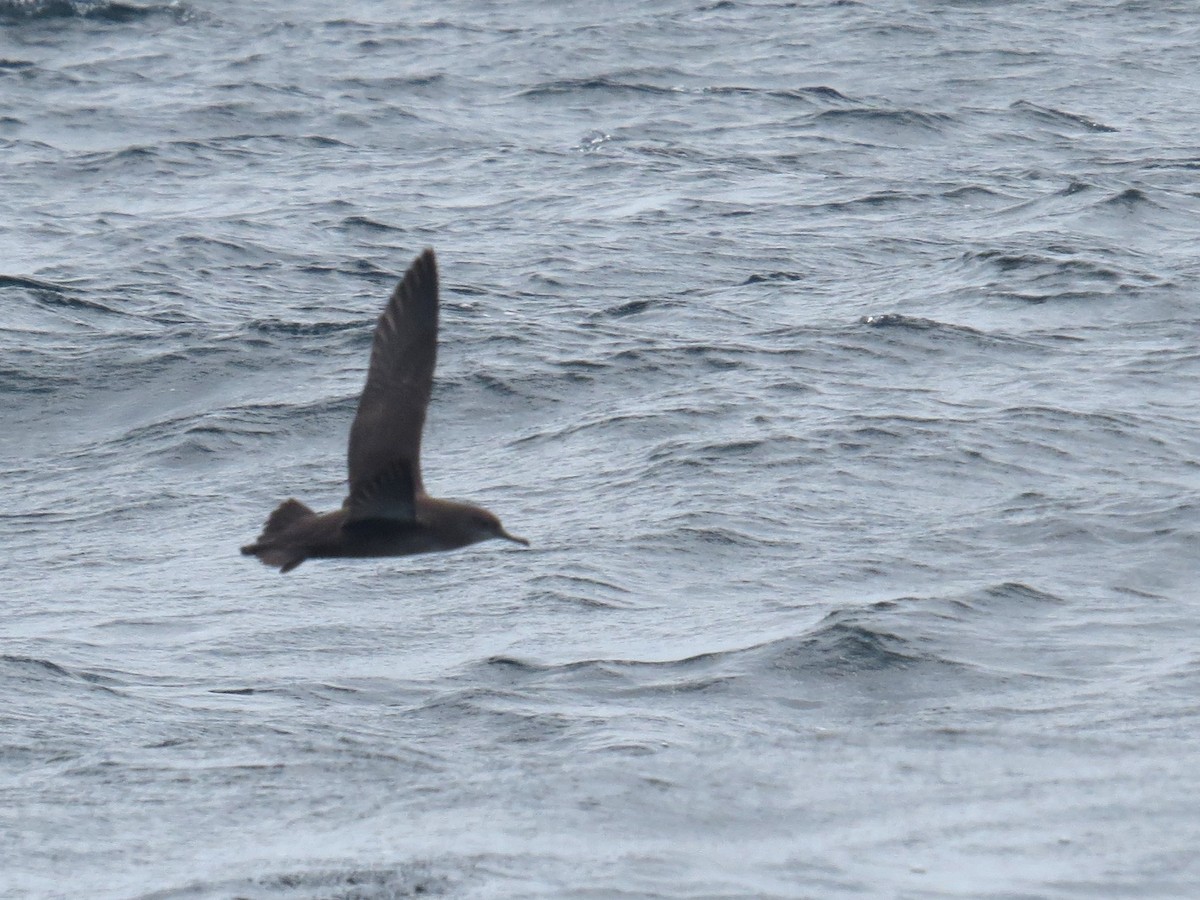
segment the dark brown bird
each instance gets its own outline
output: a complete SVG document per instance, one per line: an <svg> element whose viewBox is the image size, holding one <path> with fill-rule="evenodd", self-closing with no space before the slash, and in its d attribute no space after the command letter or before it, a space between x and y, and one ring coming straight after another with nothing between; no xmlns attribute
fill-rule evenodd
<svg viewBox="0 0 1200 900"><path fill-rule="evenodd" d="M349 434L349 494L340 509L319 515L294 498L284 502L270 515L258 540L240 550L286 573L310 558L398 556L455 549L492 538L501 538L528 546L528 540L508 534L497 517L488 510L466 503L433 498L425 493L420 470L420 443L436 360L438 321L438 277L434 252L428 248L412 263L377 323L367 378Z"/></svg>

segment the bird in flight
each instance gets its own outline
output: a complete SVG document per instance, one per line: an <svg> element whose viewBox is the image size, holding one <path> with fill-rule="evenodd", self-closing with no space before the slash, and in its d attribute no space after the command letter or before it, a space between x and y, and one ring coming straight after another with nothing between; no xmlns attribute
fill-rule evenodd
<svg viewBox="0 0 1200 900"><path fill-rule="evenodd" d="M437 266L433 249L426 249L411 265L390 298L376 326L367 378L350 431L348 455L349 493L340 509L318 514L296 499L286 500L271 513L258 539L240 550L285 573L311 558L399 556L456 549L496 537L528 546L528 540L508 534L494 513L472 504L430 497L425 491L420 468L421 437L436 363L439 300Z"/></svg>

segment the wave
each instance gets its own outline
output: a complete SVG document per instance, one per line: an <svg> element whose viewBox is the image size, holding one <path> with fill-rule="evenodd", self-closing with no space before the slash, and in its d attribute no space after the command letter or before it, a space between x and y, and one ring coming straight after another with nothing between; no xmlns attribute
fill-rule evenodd
<svg viewBox="0 0 1200 900"><path fill-rule="evenodd" d="M1127 262L1114 251L1097 248L1085 250L1049 241L1035 249L1015 248L997 248L967 252L960 257L961 263L985 266L994 273L986 288L991 295L1033 303L1075 300L1126 295L1151 289L1171 286L1170 281L1153 273L1128 268ZM1088 206L1110 205L1121 207L1121 214L1127 216L1129 205L1141 205L1144 201L1125 192Z"/></svg>
<svg viewBox="0 0 1200 900"><path fill-rule="evenodd" d="M116 24L122 24L138 21L155 16L169 16L183 22L192 17L191 8L181 3L141 5L105 0L0 0L0 23L17 24L24 22L71 18L78 18Z"/></svg>
<svg viewBox="0 0 1200 900"><path fill-rule="evenodd" d="M559 79L538 84L520 91L518 96L530 97L554 96L563 94L596 92L617 94L624 93L637 93L666 95L687 93L683 88L662 86L643 82L622 81L619 77L595 76L591 77Z"/></svg>
<svg viewBox="0 0 1200 900"><path fill-rule="evenodd" d="M986 585L964 594L944 597L905 596L833 610L800 632L743 645L700 652L678 658L654 659L603 657L557 662L542 662L509 655L492 656L463 676L472 684L491 680L499 691L543 698L547 690L578 692L617 699L628 696L730 693L756 698L783 699L839 693L845 701L843 681L859 681L875 690L901 697L967 689L985 689L1016 677L1051 678L1034 670L1014 669L1013 659L996 659L987 636L991 629L1034 620L1065 604L1063 597L1018 581Z"/></svg>
<svg viewBox="0 0 1200 900"><path fill-rule="evenodd" d="M27 277L0 274L0 288L16 287L55 294L62 294L69 290L64 286L53 283Z"/></svg>
<svg viewBox="0 0 1200 900"><path fill-rule="evenodd" d="M819 124L825 124L874 127L881 126L891 129L910 131L943 132L947 126L956 122L955 117L944 113L932 113L909 109L853 108L854 109L832 109L821 112L814 119Z"/></svg>
<svg viewBox="0 0 1200 900"><path fill-rule="evenodd" d="M315 897L344 898L358 900L388 900L401 897L442 896L450 893L463 876L463 872L437 872L430 861L420 861L391 867L308 868L299 870L266 874L251 877L192 882L180 887L160 889L138 895L137 900L215 900L232 897L254 897L266 900L298 900Z"/></svg>
<svg viewBox="0 0 1200 900"><path fill-rule="evenodd" d="M1165 206L1149 196L1145 191L1137 188L1128 188L1102 199L1097 205L1104 208L1111 208L1123 215L1133 212L1158 212L1166 210Z"/></svg>
<svg viewBox="0 0 1200 900"><path fill-rule="evenodd" d="M366 216L358 215L343 218L341 226L349 230L354 229L360 229L377 232L404 232L407 230L399 226L391 225L377 221Z"/></svg>
<svg viewBox="0 0 1200 900"><path fill-rule="evenodd" d="M165 417L131 428L110 439L84 444L63 455L67 458L87 458L95 460L97 456L134 453L144 456L156 456L184 462L213 454L224 454L249 448L278 433L295 431L307 420L330 416L350 421L356 401L355 397L337 397L308 402L248 404Z"/></svg>
<svg viewBox="0 0 1200 900"><path fill-rule="evenodd" d="M1024 100L1019 100L1010 104L1010 109L1026 113L1033 119L1045 123L1070 127L1076 130L1080 130L1099 133L1116 133L1118 129L1079 114L1071 113L1040 105Z"/></svg>
<svg viewBox="0 0 1200 900"><path fill-rule="evenodd" d="M701 89L704 94L756 97L763 97L771 99L836 102L849 103L856 102L830 86L819 85L810 87L794 88L767 88L736 86L714 86Z"/></svg>
<svg viewBox="0 0 1200 900"><path fill-rule="evenodd" d="M795 282L803 280L805 276L801 273L785 271L776 271L765 273L756 273L751 275L742 282L745 285L764 283L784 283Z"/></svg>
<svg viewBox="0 0 1200 900"><path fill-rule="evenodd" d="M104 688L113 687L124 684L121 680L86 669L68 667L44 658L4 654L0 656L0 675L6 680L41 680L82 682Z"/></svg>
<svg viewBox="0 0 1200 900"><path fill-rule="evenodd" d="M73 287L24 276L10 275L0 275L0 290L10 289L27 292L29 297L40 307L55 308L98 313L115 316L129 316L130 314L106 304L80 296Z"/></svg>
<svg viewBox="0 0 1200 900"><path fill-rule="evenodd" d="M764 678L850 677L887 670L919 668L970 669L938 652L927 641L921 642L884 626L872 612L894 610L895 601L883 601L865 609L833 611L803 634L778 638L748 646L705 652L677 659L659 660L600 658L554 664L535 662L505 655L488 658L486 665L503 674L509 683L606 683L612 688L677 692L681 690L708 690L737 683L757 683ZM894 625L903 625L902 617L895 617Z"/></svg>

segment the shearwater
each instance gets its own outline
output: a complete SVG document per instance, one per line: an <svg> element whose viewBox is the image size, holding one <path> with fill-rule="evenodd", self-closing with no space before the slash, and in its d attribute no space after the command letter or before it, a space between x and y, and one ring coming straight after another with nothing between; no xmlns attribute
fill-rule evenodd
<svg viewBox="0 0 1200 900"><path fill-rule="evenodd" d="M349 493L340 510L318 514L296 499L288 499L272 512L257 540L240 551L286 573L310 558L399 556L455 549L495 537L529 546L527 540L509 534L494 513L475 505L430 497L424 490L420 467L420 442L436 363L439 293L436 261L433 249L426 249L411 265L389 301L376 326L367 378L350 432L348 453Z"/></svg>

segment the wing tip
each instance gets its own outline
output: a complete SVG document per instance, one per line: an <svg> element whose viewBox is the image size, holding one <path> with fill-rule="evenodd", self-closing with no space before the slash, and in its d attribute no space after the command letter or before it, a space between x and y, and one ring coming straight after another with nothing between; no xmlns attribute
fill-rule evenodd
<svg viewBox="0 0 1200 900"><path fill-rule="evenodd" d="M439 292L439 281L436 257L433 247L427 247L415 258L406 271L396 291L397 295L431 296L435 302Z"/></svg>
<svg viewBox="0 0 1200 900"><path fill-rule="evenodd" d="M423 279L430 276L435 286L437 282L437 263L435 251L432 247L426 247L416 258L410 266L406 275L410 273L417 275Z"/></svg>

